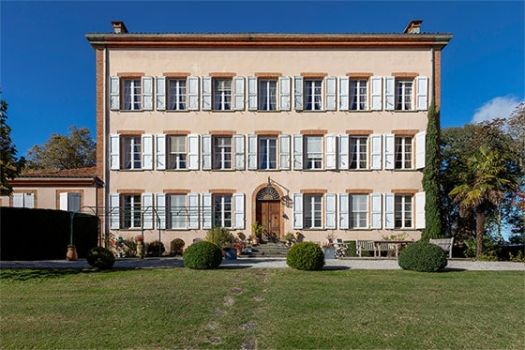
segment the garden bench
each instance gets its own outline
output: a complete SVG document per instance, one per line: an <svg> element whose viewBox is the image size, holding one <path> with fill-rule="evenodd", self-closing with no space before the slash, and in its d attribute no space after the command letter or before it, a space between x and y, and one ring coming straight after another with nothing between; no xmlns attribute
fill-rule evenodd
<svg viewBox="0 0 525 350"><path fill-rule="evenodd" d="M452 249L453 245L454 237L449 237L451 238L430 239L429 242L438 246L443 250L448 253L449 257L449 259L452 258Z"/></svg>
<svg viewBox="0 0 525 350"><path fill-rule="evenodd" d="M357 252L359 257L362 257L362 252L364 251L373 252L373 256L376 257L377 253L376 247L373 241L356 240L356 244Z"/></svg>

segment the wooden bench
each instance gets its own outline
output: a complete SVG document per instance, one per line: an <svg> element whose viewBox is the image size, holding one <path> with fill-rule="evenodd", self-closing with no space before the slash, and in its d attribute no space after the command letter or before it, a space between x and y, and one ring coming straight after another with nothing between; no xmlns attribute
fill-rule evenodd
<svg viewBox="0 0 525 350"><path fill-rule="evenodd" d="M452 258L452 249L453 245L454 237L449 238L431 239L430 238L429 242L438 246L443 250L448 253L449 259Z"/></svg>
<svg viewBox="0 0 525 350"><path fill-rule="evenodd" d="M375 245L373 241L356 240L356 245L357 253L359 257L362 257L362 252L365 251L373 252L373 256L376 257L377 255L377 250Z"/></svg>

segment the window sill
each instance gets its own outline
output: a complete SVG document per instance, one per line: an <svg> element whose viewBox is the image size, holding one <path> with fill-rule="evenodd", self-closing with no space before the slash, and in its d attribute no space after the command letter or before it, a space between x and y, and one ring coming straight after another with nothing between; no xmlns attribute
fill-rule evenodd
<svg viewBox="0 0 525 350"><path fill-rule="evenodd" d="M165 229L160 229L160 230L176 232L187 231L197 230L196 229L184 228L167 228Z"/></svg>
<svg viewBox="0 0 525 350"><path fill-rule="evenodd" d="M159 171L174 172L188 172L192 170L197 170L195 169L167 169L163 170L155 169Z"/></svg>
<svg viewBox="0 0 525 350"><path fill-rule="evenodd" d="M300 230L310 232L323 231L332 230L334 229L318 228L304 228Z"/></svg>
<svg viewBox="0 0 525 350"><path fill-rule="evenodd" d="M153 171L153 170L154 169L117 169L119 170L114 170L112 171L123 172L131 172L129 173L136 172Z"/></svg>
<svg viewBox="0 0 525 350"><path fill-rule="evenodd" d="M144 109L136 110L126 110L121 109L117 110L110 110L114 112L129 113L138 113L148 111L150 112L154 110L142 110Z"/></svg>
<svg viewBox="0 0 525 350"><path fill-rule="evenodd" d="M126 231L139 232L143 230L153 230L151 229L134 228L120 228L118 229L114 229L112 230Z"/></svg>
<svg viewBox="0 0 525 350"><path fill-rule="evenodd" d="M342 112L357 113L367 113L374 112L374 111L369 109L363 110L352 110L348 109L350 110L338 110Z"/></svg>
<svg viewBox="0 0 525 350"><path fill-rule="evenodd" d="M165 109L167 110L156 110L156 112L174 113L185 113L191 111L187 109L181 110L171 110Z"/></svg>

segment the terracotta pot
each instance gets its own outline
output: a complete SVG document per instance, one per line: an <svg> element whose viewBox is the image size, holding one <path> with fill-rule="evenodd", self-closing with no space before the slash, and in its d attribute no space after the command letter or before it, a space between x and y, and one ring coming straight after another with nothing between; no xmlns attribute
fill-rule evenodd
<svg viewBox="0 0 525 350"><path fill-rule="evenodd" d="M76 247L72 246L74 247L68 247L67 250L66 256L66 260L70 261L74 261L78 260L78 255L76 249Z"/></svg>

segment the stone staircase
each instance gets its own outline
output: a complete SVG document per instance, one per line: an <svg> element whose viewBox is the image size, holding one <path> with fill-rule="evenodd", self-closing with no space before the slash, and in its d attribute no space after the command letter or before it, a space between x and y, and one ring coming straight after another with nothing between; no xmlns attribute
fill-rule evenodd
<svg viewBox="0 0 525 350"><path fill-rule="evenodd" d="M265 243L256 246L252 246L252 252L249 256L256 257L286 257L288 252L288 247L281 243Z"/></svg>

